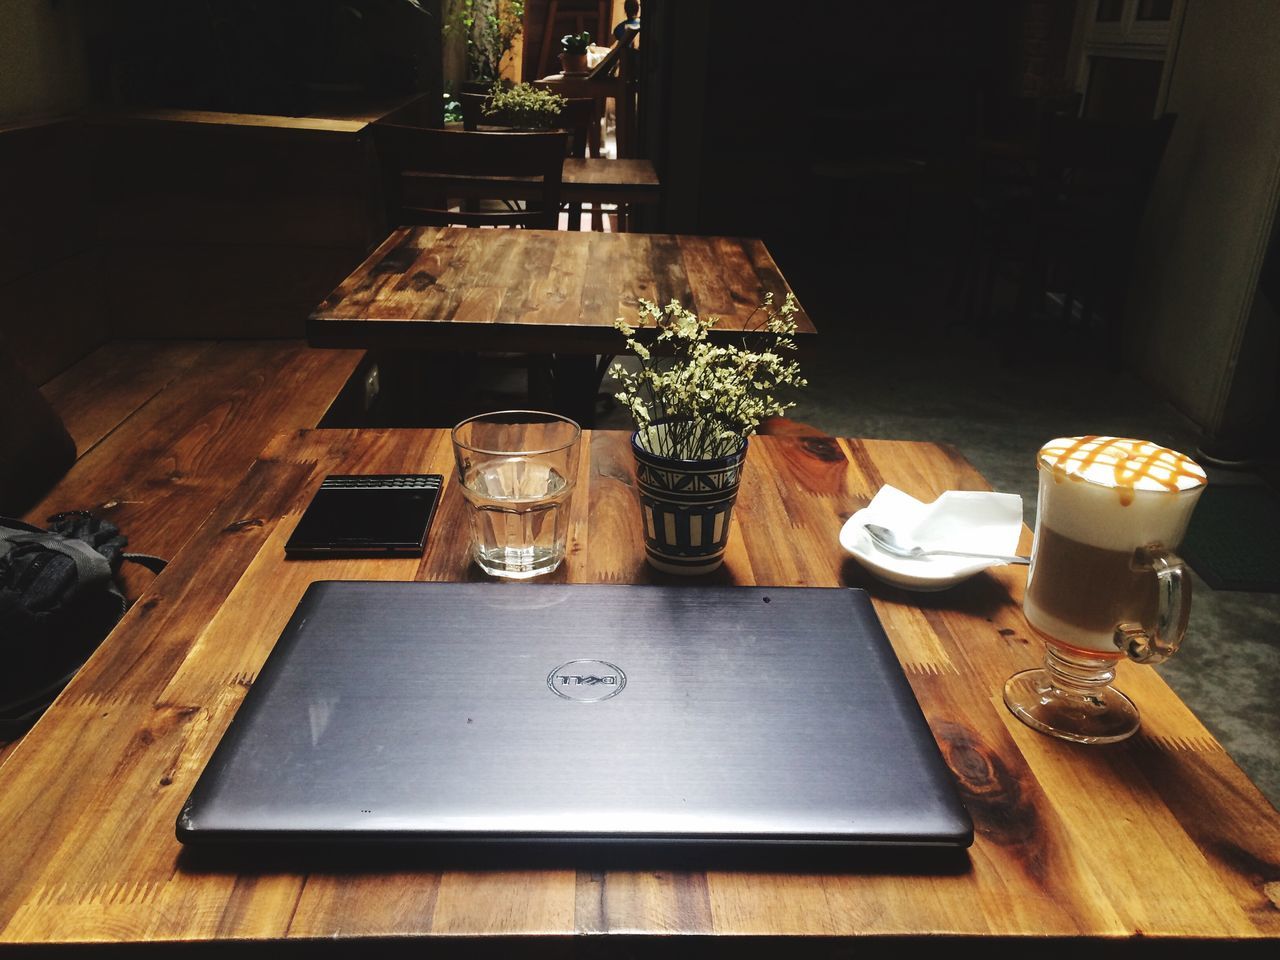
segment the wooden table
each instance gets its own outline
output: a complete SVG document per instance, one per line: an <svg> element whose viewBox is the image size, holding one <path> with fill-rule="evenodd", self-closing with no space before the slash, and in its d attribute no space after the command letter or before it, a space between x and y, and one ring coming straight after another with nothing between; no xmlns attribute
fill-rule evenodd
<svg viewBox="0 0 1280 960"><path fill-rule="evenodd" d="M729 338L762 322L757 307L770 291L779 304L791 289L759 239L557 231L415 227L396 230L314 310L308 321L308 339L312 346L475 351L516 351L557 357L555 408L588 426L594 421L594 399L601 376L594 357L619 353L625 344L613 325L618 317L636 321L640 297L664 304L675 298L699 314L721 317L714 336ZM817 333L809 317L799 313L797 341L802 348Z"/></svg>
<svg viewBox="0 0 1280 960"><path fill-rule="evenodd" d="M676 299L699 314L720 316L717 332L727 337L762 319L756 308L769 291L779 303L791 289L760 239L642 234L613 234L531 230L483 230L454 227L413 227L397 229L313 311L308 321L308 338L313 346L496 349L558 353L612 353L623 345L613 325L619 316L635 322L640 297L661 303ZM807 314L798 315L800 342L817 333Z"/></svg>
<svg viewBox="0 0 1280 960"><path fill-rule="evenodd" d="M738 954L757 937L769 940L771 955L847 955L866 946L893 950L901 939L956 937L1038 956L1050 937L1094 950L1148 943L1165 954L1168 938L1208 938L1230 946L1280 935L1280 817L1154 670L1122 663L1120 683L1144 711L1142 733L1124 744L1088 748L1041 737L1008 714L999 692L1008 674L1039 662L1041 652L1020 611L1026 568L995 568L944 594L915 595L875 584L837 545L837 530L886 481L924 500L946 489L985 489L983 479L954 451L923 443L767 437L753 439L724 569L700 583L867 587L976 824L976 843L954 868L933 874L894 857L787 873L653 864L643 870L570 863L550 870L420 862L405 856L333 860L321 854L207 858L184 852L173 836L174 818L304 590L315 579L484 580L467 562L465 502L450 476L423 559L284 563L283 544L322 477L329 472L434 471L451 475L451 452L445 431L409 431L301 431L276 438L0 770L0 943L269 940L349 951L357 938L416 952L451 948L473 955L591 952L606 956L671 955L687 944L667 935L693 935L688 952ZM564 582L672 582L644 564L627 434L586 433L578 488L572 500L568 560L550 579ZM529 589L524 583L493 583L493 590Z"/></svg>

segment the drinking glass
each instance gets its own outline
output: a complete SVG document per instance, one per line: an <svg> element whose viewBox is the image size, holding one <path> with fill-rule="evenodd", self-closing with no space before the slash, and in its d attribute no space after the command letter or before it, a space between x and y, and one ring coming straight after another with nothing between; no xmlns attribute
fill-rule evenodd
<svg viewBox="0 0 1280 960"><path fill-rule="evenodd" d="M1017 717L1038 731L1078 743L1107 743L1125 739L1139 729L1139 713L1130 699L1111 686L1119 659L1153 665L1173 655L1185 635L1191 604L1191 586L1181 559L1173 552L1185 533L1194 507L1205 486L1205 471L1184 455L1147 441L1093 436L1056 439L1038 452L1038 511L1024 606L1025 618L1045 642L1045 666L1015 674L1004 686L1004 702Z"/></svg>
<svg viewBox="0 0 1280 960"><path fill-rule="evenodd" d="M459 482L470 509L473 559L488 575L524 580L556 570L565 556L569 499L576 481L580 432L579 424L559 415L535 411L511 410L483 414L463 421L453 428L452 437Z"/></svg>

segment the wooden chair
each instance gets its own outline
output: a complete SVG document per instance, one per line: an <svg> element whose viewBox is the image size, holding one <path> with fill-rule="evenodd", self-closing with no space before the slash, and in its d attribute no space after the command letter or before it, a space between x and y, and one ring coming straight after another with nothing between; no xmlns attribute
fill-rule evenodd
<svg viewBox="0 0 1280 960"><path fill-rule="evenodd" d="M1012 319L1021 320L1039 313L1048 292L1062 295L1061 322L1088 327L1096 313L1113 334L1119 325L1134 246L1147 198L1176 119L1172 114L1139 123L1118 124L1060 115L1046 116L1034 153L1034 169L1028 193L980 209L978 238L982 267L980 300L988 303L997 261L1008 260L1016 264L1017 290Z"/></svg>
<svg viewBox="0 0 1280 960"><path fill-rule="evenodd" d="M585 159L588 154L591 125L594 119L595 103L589 98L567 98L558 129L563 129L569 136L566 156ZM501 124L494 122L495 118L486 118L483 113L488 95L463 93L458 97L462 113L464 131L478 132L482 126L492 128L501 128ZM561 208L568 211L569 230L581 230L582 205L578 203L564 203ZM593 208L592 217L593 229L602 229L601 212L598 204Z"/></svg>
<svg viewBox="0 0 1280 960"><path fill-rule="evenodd" d="M568 136L562 131L542 133L491 133L447 131L379 123L375 127L375 144L383 171L384 196L389 224L400 226L409 225L519 226L548 229L557 229L563 164ZM477 202L486 200L507 201L507 209L480 209ZM531 196L522 209L514 205L517 200ZM454 210L453 199L462 201L461 207Z"/></svg>
<svg viewBox="0 0 1280 960"><path fill-rule="evenodd" d="M560 131L541 133L460 132L385 124L375 126L376 148L382 168L388 223L394 226L416 225L558 229L562 168L567 146L567 133ZM444 391L463 398L457 420L484 408L478 394L481 366L525 369L529 404L546 408L556 388L553 358L545 354L490 352L430 358L393 358L389 366L408 365L399 372L406 379L416 379L415 363L435 363L435 371L450 381ZM505 201L506 209L479 209L480 201ZM532 194L523 210L513 205ZM461 201L461 207L455 210L454 199Z"/></svg>
<svg viewBox="0 0 1280 960"><path fill-rule="evenodd" d="M584 77L553 74L534 81L533 86L550 90L568 98L591 98L595 103L595 115L592 122L590 150L592 156L601 157L600 124L605 115L607 99L614 99L617 136L617 157L632 158L637 155L636 105L635 100L638 86L635 77L635 55L633 34L623 42L615 42L603 60Z"/></svg>
<svg viewBox="0 0 1280 960"><path fill-rule="evenodd" d="M1033 215L1033 243L1027 259L1031 269L1024 279L1026 297L1033 298L1050 289L1063 294L1062 317L1071 319L1078 303L1082 322L1087 325L1096 307L1107 327L1117 327L1123 307L1134 247L1147 199L1176 118L1169 114L1155 120L1121 124L1063 116L1048 117L1037 162ZM1028 299L1023 305L1024 312L1037 304Z"/></svg>

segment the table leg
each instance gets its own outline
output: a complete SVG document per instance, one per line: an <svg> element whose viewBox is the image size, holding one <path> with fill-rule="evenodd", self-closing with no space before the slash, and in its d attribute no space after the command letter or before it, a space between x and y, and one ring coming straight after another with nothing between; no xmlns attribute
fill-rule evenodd
<svg viewBox="0 0 1280 960"><path fill-rule="evenodd" d="M596 397L598 392L600 380L594 355L569 354L556 354L552 364L553 377L552 392L555 411L571 418L584 428L594 427Z"/></svg>
<svg viewBox="0 0 1280 960"><path fill-rule="evenodd" d="M603 156L601 126L604 119L604 103L602 99L597 97L593 109L592 121L588 133L588 149L590 157L598 159Z"/></svg>

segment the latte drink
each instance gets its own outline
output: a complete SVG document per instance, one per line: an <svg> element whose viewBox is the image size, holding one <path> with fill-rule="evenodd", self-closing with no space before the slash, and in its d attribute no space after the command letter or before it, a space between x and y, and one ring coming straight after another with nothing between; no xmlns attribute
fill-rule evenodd
<svg viewBox="0 0 1280 960"><path fill-rule="evenodd" d="M1141 558L1144 547L1174 550L1185 534L1193 509L1206 484L1204 471L1186 456L1148 441L1089 436L1054 440L1044 446L1038 454L1039 485L1038 512L1024 610L1030 624L1049 639L1088 656L1120 659L1124 654L1114 639L1119 624L1135 624L1150 629L1157 617L1158 592L1155 570Z"/></svg>

